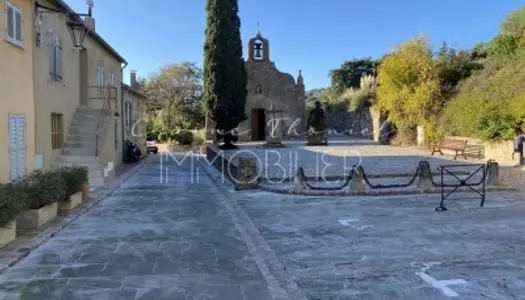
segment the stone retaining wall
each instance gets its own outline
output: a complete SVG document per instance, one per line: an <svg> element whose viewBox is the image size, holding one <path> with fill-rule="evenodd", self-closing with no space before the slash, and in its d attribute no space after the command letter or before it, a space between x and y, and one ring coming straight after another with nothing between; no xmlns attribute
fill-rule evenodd
<svg viewBox="0 0 525 300"><path fill-rule="evenodd" d="M386 123L387 119L385 115L381 114L379 111L372 107L368 108L364 108L357 111L345 112L328 112L326 117L328 128L334 133L343 134L347 134L351 136L379 141L384 144L388 144L388 131L389 129Z"/></svg>
<svg viewBox="0 0 525 300"><path fill-rule="evenodd" d="M519 163L519 158L517 153L513 160L512 156L514 145L514 141L505 141L492 143L484 142L474 138L466 137L452 136L448 138L455 139L468 140L467 149L470 149L470 152L481 153L481 157L487 160L492 159L498 161L502 161Z"/></svg>
<svg viewBox="0 0 525 300"><path fill-rule="evenodd" d="M257 158L249 156L237 155L220 150L216 145L212 144L207 145L206 155L207 161L217 169L220 173L231 181L234 185L236 190L240 190L251 189L257 187L258 181Z"/></svg>
<svg viewBox="0 0 525 300"><path fill-rule="evenodd" d="M344 133L353 136L365 138L372 139L373 135L373 122L372 117L369 111L365 109L362 110L349 112L327 112L326 121L329 129L340 134Z"/></svg>

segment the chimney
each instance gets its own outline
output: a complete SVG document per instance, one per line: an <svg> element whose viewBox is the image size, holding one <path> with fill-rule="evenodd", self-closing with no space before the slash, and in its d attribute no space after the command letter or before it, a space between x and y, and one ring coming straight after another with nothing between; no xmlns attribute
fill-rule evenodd
<svg viewBox="0 0 525 300"><path fill-rule="evenodd" d="M91 17L88 17L84 19L84 21L87 26L92 32L96 32L95 29L95 19Z"/></svg>
<svg viewBox="0 0 525 300"><path fill-rule="evenodd" d="M84 21L87 26L91 31L96 32L95 27L95 20L92 15L92 9L93 11L94 4L93 0L87 0L87 4L89 13L88 14L89 16L84 18Z"/></svg>
<svg viewBox="0 0 525 300"><path fill-rule="evenodd" d="M137 84L136 79L136 71L134 70L133 69L130 73L130 87L134 89L135 89Z"/></svg>

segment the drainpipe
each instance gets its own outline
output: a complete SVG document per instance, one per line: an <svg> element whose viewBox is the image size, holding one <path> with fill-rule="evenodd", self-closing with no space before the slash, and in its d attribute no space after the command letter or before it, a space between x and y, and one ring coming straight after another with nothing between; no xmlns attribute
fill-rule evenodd
<svg viewBox="0 0 525 300"><path fill-rule="evenodd" d="M122 110L122 113L120 113L121 121L120 125L121 129L121 134L122 146L121 144L122 152L122 162L124 159L125 153L125 149L124 136L125 138L124 131L124 113L123 109L124 101L124 94L122 86L124 77L123 75L123 71L128 65L127 61L126 63L125 61L124 66L121 67L121 99L120 110Z"/></svg>

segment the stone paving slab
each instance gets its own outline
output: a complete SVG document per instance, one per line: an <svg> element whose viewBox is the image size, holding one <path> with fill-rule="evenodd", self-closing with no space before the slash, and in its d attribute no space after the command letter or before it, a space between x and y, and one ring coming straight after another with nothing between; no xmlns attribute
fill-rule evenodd
<svg viewBox="0 0 525 300"><path fill-rule="evenodd" d="M266 240L309 299L451 299L441 290L415 273L425 273L440 284L444 280L461 279L467 283L448 286L461 299L519 299L525 295L525 236L525 220L522 212L525 208L522 193L489 193L485 208L479 208L477 201L465 200L448 202L448 212L438 213L433 210L439 202L439 196L415 196L368 198L342 198L289 196L260 192L239 192L236 196L238 203L243 207ZM440 263L427 268L421 263Z"/></svg>
<svg viewBox="0 0 525 300"><path fill-rule="evenodd" d="M36 299L40 300L55 299L73 300L78 299L141 299L162 300L195 299L262 300L273 299L258 267L233 223L229 212L218 199L217 189L208 177L201 176L198 183L193 182L190 160L180 166L174 163L161 165L159 156L143 164L140 170L106 198L0 276L0 299ZM169 178L160 178L161 167L169 167Z"/></svg>
<svg viewBox="0 0 525 300"><path fill-rule="evenodd" d="M118 177L110 183L90 191L89 200L83 203L67 214L62 216L60 215L56 218L38 229L26 231L22 234L17 236L14 241L0 249L0 274L8 268L14 265L48 240L54 236L60 231L101 201L105 197L116 189L142 166L140 165L129 165L125 167L116 167L122 177Z"/></svg>

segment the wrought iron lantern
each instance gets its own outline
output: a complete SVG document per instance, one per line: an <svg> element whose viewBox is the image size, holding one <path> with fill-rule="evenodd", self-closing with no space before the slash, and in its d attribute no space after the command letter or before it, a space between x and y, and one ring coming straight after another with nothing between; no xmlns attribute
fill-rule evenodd
<svg viewBox="0 0 525 300"><path fill-rule="evenodd" d="M88 32L89 32L89 28L83 23L74 21L68 21L67 23L69 32L71 36L72 42L75 48L83 48L83 43Z"/></svg>
<svg viewBox="0 0 525 300"><path fill-rule="evenodd" d="M88 14L81 14L66 12L52 8L48 7L42 5L37 2L35 5L35 13L52 13L66 15L68 16L67 26L70 33L73 45L76 48L83 48L83 43L87 35L90 30L88 26L84 23L81 17L91 17L94 4L93 0L87 0L86 2L88 9Z"/></svg>

